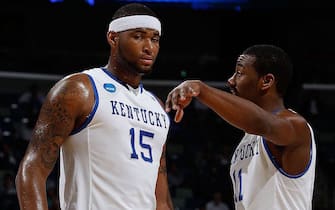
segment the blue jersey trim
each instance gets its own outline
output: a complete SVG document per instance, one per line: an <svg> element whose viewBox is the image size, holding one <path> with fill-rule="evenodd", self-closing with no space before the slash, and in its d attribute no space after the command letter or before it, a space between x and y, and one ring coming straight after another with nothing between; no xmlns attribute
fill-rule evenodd
<svg viewBox="0 0 335 210"><path fill-rule="evenodd" d="M294 175L289 174L282 169L284 168L281 168L272 155L272 154L266 142L266 139L262 137L263 144L268 155L268 156L273 164L280 172L281 173L285 176L289 178L298 178L302 176L307 172L310 167L312 160L312 156L313 146L312 148L313 143L312 136L311 139L310 155L310 159L307 166L306 167L304 171L298 174Z"/></svg>
<svg viewBox="0 0 335 210"><path fill-rule="evenodd" d="M99 102L99 97L95 83L93 79L89 74L88 76L91 82L92 86L94 92L95 100L92 111L91 112L82 125L76 129L73 130L70 135L73 135L79 132L85 128L86 128L89 123L90 123L94 116L96 112Z"/></svg>
<svg viewBox="0 0 335 210"><path fill-rule="evenodd" d="M127 83L119 79L109 71L105 68L101 68L106 74L114 80L119 83L125 87L129 90L128 85ZM141 82L139 86L140 88L140 93L143 93L143 85Z"/></svg>

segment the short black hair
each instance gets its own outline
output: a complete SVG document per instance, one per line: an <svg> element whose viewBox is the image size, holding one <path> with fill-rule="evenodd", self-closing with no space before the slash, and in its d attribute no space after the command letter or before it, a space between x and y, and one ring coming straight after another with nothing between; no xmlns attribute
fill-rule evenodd
<svg viewBox="0 0 335 210"><path fill-rule="evenodd" d="M254 64L253 64L259 76L263 76L268 73L272 73L275 77L277 82L276 85L278 94L283 97L286 92L292 77L293 71L293 66L289 57L287 53L281 48L277 46L266 44L261 44L257 45L254 45L244 50L243 54L254 56L256 58Z"/></svg>
<svg viewBox="0 0 335 210"><path fill-rule="evenodd" d="M127 4L119 8L114 14L112 18L112 20L114 20L123 17L134 15L147 15L152 16L158 18L155 12L152 10L147 6L143 4L137 3L129 3L131 4Z"/></svg>

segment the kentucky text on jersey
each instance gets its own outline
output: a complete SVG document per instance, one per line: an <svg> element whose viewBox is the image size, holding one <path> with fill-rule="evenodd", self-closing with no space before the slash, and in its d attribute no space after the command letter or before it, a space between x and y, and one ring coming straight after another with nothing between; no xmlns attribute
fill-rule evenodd
<svg viewBox="0 0 335 210"><path fill-rule="evenodd" d="M122 102L118 101L111 100L112 112L112 114L117 115L124 117L126 117L130 119L144 122L145 124L149 124L154 126L167 128L167 122L166 124L165 114L157 112L154 112L150 110L142 109L144 108L133 107L129 105Z"/></svg>
<svg viewBox="0 0 335 210"><path fill-rule="evenodd" d="M254 156L259 154L259 146L256 139L250 143L245 144L240 147L242 148L237 149L234 153L233 158L231 164L233 164L237 161L242 160L253 157Z"/></svg>

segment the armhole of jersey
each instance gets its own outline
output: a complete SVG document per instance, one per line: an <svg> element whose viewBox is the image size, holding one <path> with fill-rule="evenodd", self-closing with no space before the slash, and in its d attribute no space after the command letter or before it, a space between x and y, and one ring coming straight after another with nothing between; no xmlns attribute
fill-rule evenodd
<svg viewBox="0 0 335 210"><path fill-rule="evenodd" d="M150 91L146 90L146 93L149 95L163 107L163 104L161 100L154 94ZM141 94L143 91L141 86L141 88Z"/></svg>
<svg viewBox="0 0 335 210"><path fill-rule="evenodd" d="M289 178L298 178L302 176L307 172L311 165L313 157L313 143L314 145L313 137L313 133L312 129L311 129L308 124L308 128L309 127L311 133L310 140L311 140L310 149L310 158L308 163L305 169L301 173L294 175L289 174L282 169L277 162L273 157L271 152L266 142L266 140L263 136L262 139L263 145L265 149L269 159L270 159L273 164L277 169L280 173Z"/></svg>
<svg viewBox="0 0 335 210"><path fill-rule="evenodd" d="M169 123L171 122L171 118L170 114L166 112L164 108L164 104L162 100L161 102L161 99L156 96L155 94L150 91L146 90L146 94L147 93L153 97L157 102L158 103L160 104L162 109L164 113L166 113L167 118L168 116ZM140 90L143 91L143 90L144 89ZM170 125L169 128L170 130ZM171 111L170 113L172 113Z"/></svg>
<svg viewBox="0 0 335 210"><path fill-rule="evenodd" d="M76 129L75 129L69 134L72 135L73 135L79 132L85 128L86 128L89 123L90 123L94 116L96 112L99 102L99 97L95 83L92 77L90 77L92 76L87 74L91 82L94 93L95 101L94 99L94 104L92 110L82 125Z"/></svg>

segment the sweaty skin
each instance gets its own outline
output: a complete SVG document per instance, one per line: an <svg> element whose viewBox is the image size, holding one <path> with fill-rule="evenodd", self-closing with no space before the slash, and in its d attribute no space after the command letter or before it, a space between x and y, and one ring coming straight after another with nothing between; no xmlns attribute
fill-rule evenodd
<svg viewBox="0 0 335 210"><path fill-rule="evenodd" d="M249 56L244 56L238 60L235 74L228 80L235 94L241 94L244 98L209 86L199 80L191 80L185 81L176 87L168 94L165 106L167 112L174 110L176 111L175 118L175 122L180 122L183 116L183 109L190 104L191 100L195 98L213 110L226 121L232 125L248 133L262 136L268 140L270 149L284 170L288 173L293 174L297 174L303 171L307 166L310 156L310 138L311 134L305 119L298 114L289 110L284 107L282 99L274 94L274 88L275 80L273 79L268 83L262 78L252 75L254 71L252 66L253 58ZM273 110L281 110L273 115ZM266 76L272 78L270 74ZM237 82L241 86L236 86ZM254 86L258 89L253 88Z"/></svg>
<svg viewBox="0 0 335 210"><path fill-rule="evenodd" d="M68 76L59 81L50 90L43 104L37 121L33 131L31 141L21 162L19 168L16 178L16 187L21 210L48 210L46 187L46 182L58 159L61 146L73 130L80 127L90 114L95 101L93 88L87 75L82 73L77 73ZM159 33L155 30L143 28L118 33L112 32L107 32L107 41L111 47L111 54L106 68L111 72L120 80L135 88L139 86L142 76L150 72L159 51ZM167 181L165 145L161 156L155 192L156 196L157 210L164 210L173 209Z"/></svg>
<svg viewBox="0 0 335 210"><path fill-rule="evenodd" d="M32 137L23 160L21 162L16 180L17 191L21 209L47 209L46 183L46 179L53 169L59 156L59 150L64 141L74 128L80 126L90 112L94 101L93 93L87 76L80 74L76 74L65 78L57 83L49 92L42 107L35 127L32 133Z"/></svg>

